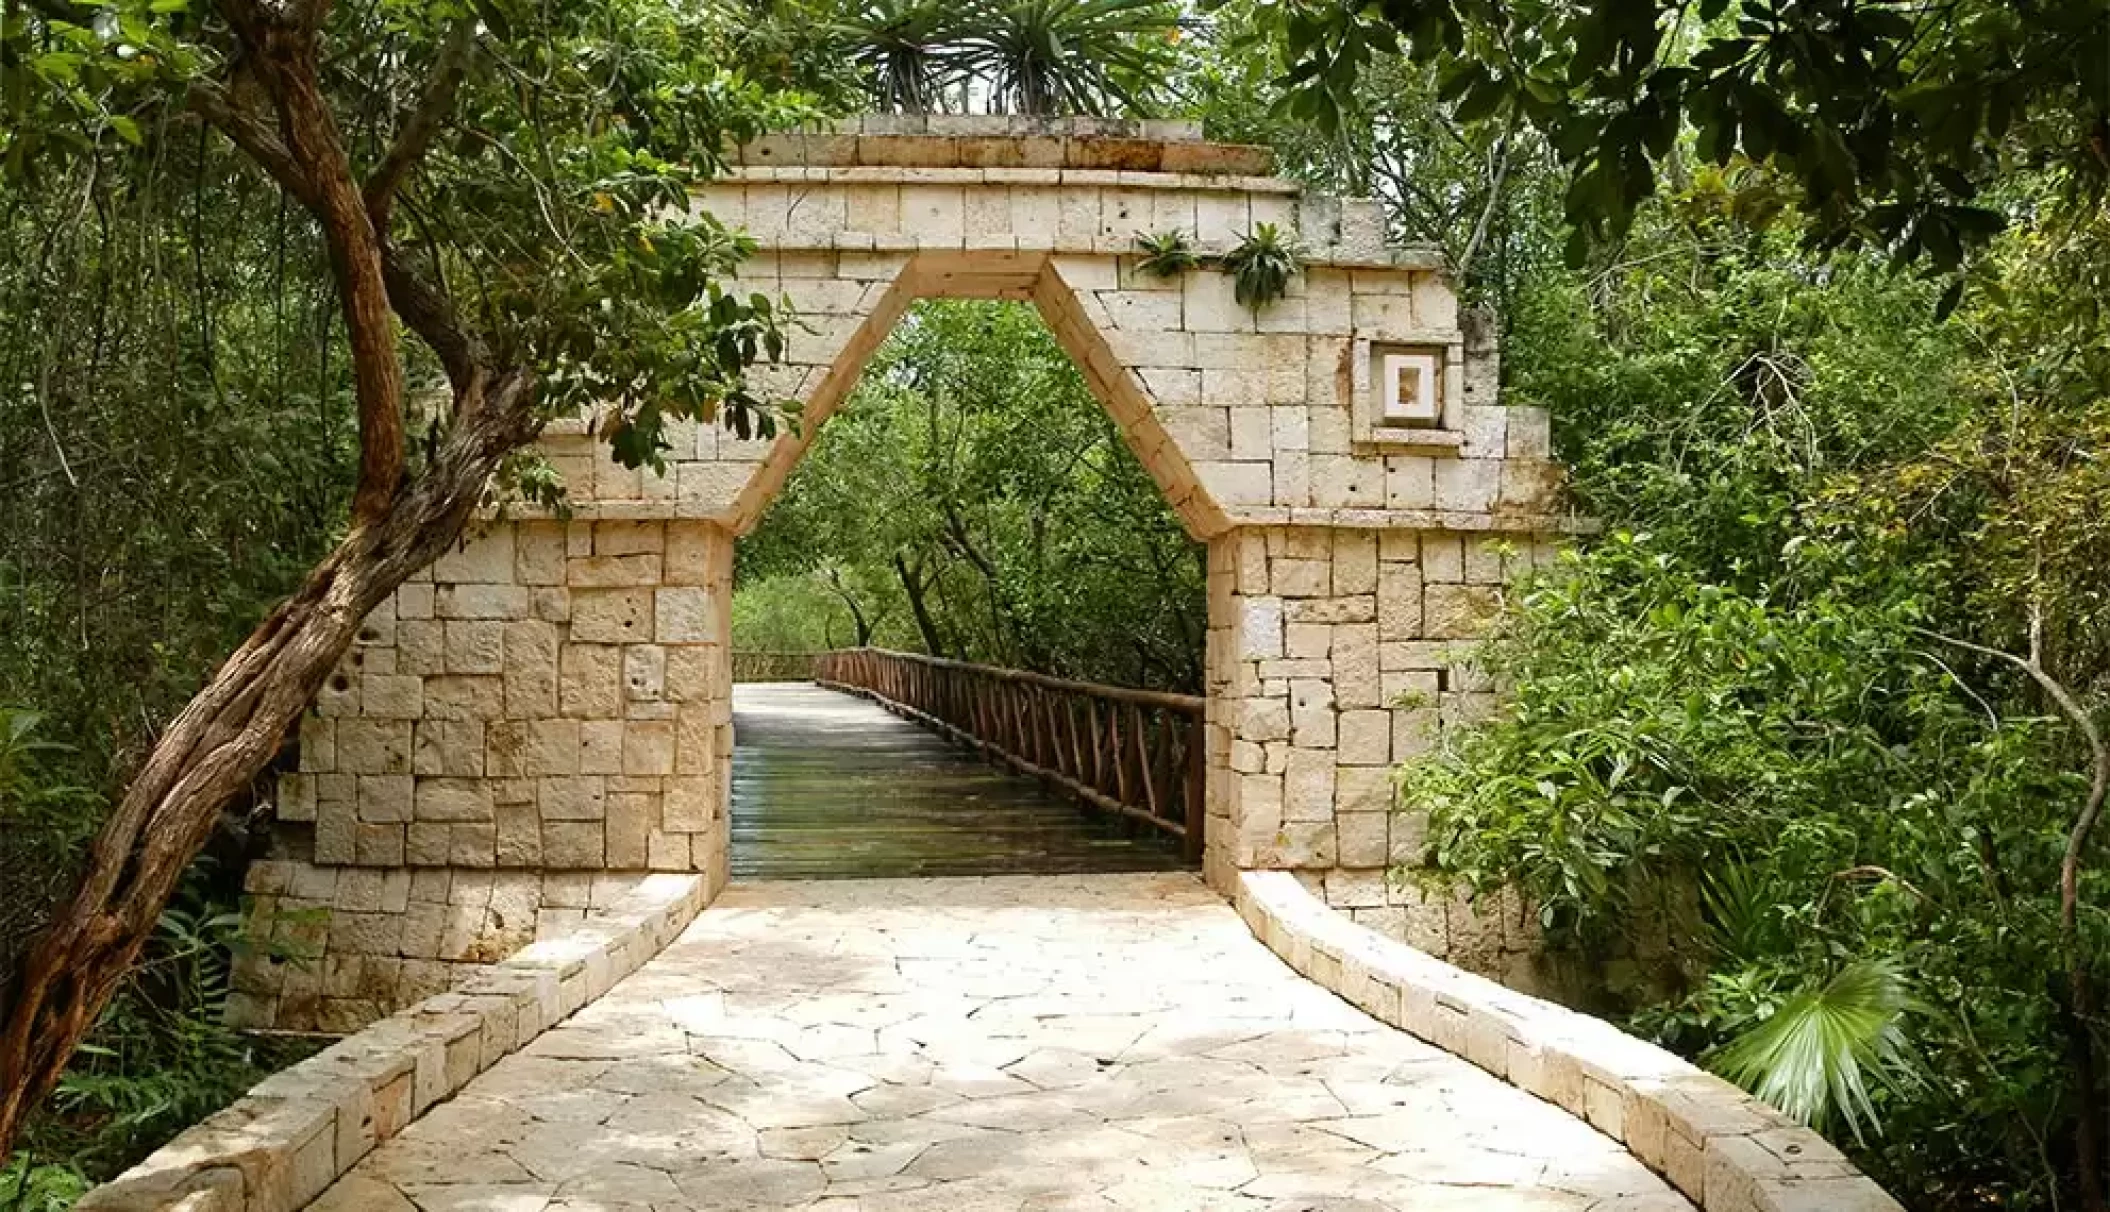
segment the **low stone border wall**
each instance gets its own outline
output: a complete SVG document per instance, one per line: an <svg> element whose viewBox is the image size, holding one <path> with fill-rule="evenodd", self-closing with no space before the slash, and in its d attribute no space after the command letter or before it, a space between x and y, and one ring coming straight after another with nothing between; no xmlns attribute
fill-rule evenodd
<svg viewBox="0 0 2110 1212"><path fill-rule="evenodd" d="M1619 1142L1706 1212L1903 1212L1898 1204L1824 1139L1721 1079L1590 1016L1504 988L1359 925L1322 903L1289 872L1247 871L1239 876L1236 907L1258 938L1302 974L1380 1019L1465 1059L1510 1083L1565 1109Z"/></svg>
<svg viewBox="0 0 2110 1212"><path fill-rule="evenodd" d="M478 1074L602 994L665 947L709 902L709 886L703 875L665 874L646 877L628 897L555 938L533 943L461 984L390 1016L258 1084L243 1099L187 1130L133 1169L91 1192L76 1205L80 1212L291 1212L312 1201L377 1145Z"/></svg>

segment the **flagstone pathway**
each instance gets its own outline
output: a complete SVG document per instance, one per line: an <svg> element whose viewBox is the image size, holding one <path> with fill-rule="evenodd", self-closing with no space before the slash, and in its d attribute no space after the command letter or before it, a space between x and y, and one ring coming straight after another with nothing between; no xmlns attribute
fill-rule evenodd
<svg viewBox="0 0 2110 1212"><path fill-rule="evenodd" d="M310 1207L326 1212L590 1212L796 1208L830 1212L1035 1212L1162 1209L1168 1212L1690 1212L1690 1206L1613 1142L1564 1112L1371 1018L1296 975L1253 939L1233 911L1189 874L1154 874L789 882L734 885L658 958L390 1140Z"/></svg>

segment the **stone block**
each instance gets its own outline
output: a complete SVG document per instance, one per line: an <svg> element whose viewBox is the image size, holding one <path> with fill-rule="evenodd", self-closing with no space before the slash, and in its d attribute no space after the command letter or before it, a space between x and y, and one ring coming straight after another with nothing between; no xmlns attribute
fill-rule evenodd
<svg viewBox="0 0 2110 1212"><path fill-rule="evenodd" d="M1285 625L1285 653L1290 660L1322 660L1329 656L1331 651L1332 627L1325 624L1290 622Z"/></svg>
<svg viewBox="0 0 2110 1212"><path fill-rule="evenodd" d="M504 717L503 678L496 676L444 675L426 679L424 691L425 718L440 720L496 720Z"/></svg>
<svg viewBox="0 0 2110 1212"><path fill-rule="evenodd" d="M317 795L315 776L311 774L288 773L279 775L276 788L275 809L276 819L287 822L311 822L316 819Z"/></svg>
<svg viewBox="0 0 2110 1212"><path fill-rule="evenodd" d="M399 867L403 864L406 850L405 827L400 824L359 822L354 833L354 850L356 862L362 865L380 867Z"/></svg>
<svg viewBox="0 0 2110 1212"><path fill-rule="evenodd" d="M492 785L489 780L465 778L424 778L417 781L414 818L420 822L483 822L491 820L493 815Z"/></svg>
<svg viewBox="0 0 2110 1212"><path fill-rule="evenodd" d="M1393 761L1404 761L1432 752L1441 739L1441 720L1438 710L1431 706L1393 710Z"/></svg>
<svg viewBox="0 0 2110 1212"><path fill-rule="evenodd" d="M336 767L342 772L356 774L410 774L411 768L412 722L405 720L344 719L337 722Z"/></svg>
<svg viewBox="0 0 2110 1212"><path fill-rule="evenodd" d="M420 775L475 777L485 774L486 723L474 720L422 720L415 725L412 758L413 773Z"/></svg>
<svg viewBox="0 0 2110 1212"><path fill-rule="evenodd" d="M397 624L397 673L425 676L444 672L444 624L437 620L403 620Z"/></svg>
<svg viewBox="0 0 2110 1212"><path fill-rule="evenodd" d="M1332 660L1334 691L1337 706L1343 710L1383 706L1379 656L1378 625L1369 623L1339 625L1334 628Z"/></svg>
<svg viewBox="0 0 2110 1212"><path fill-rule="evenodd" d="M1316 598L1327 597L1332 593L1331 562L1327 559L1283 559L1270 560L1270 587L1275 594L1289 598Z"/></svg>
<svg viewBox="0 0 2110 1212"><path fill-rule="evenodd" d="M433 617L434 610L435 588L431 583L412 582L399 586L394 596L396 616L399 622L398 640L400 644L400 622L404 620L427 620Z"/></svg>
<svg viewBox="0 0 2110 1212"><path fill-rule="evenodd" d="M657 589L655 596L653 637L663 644L691 644L716 642L719 638L714 595L705 587L685 587Z"/></svg>
<svg viewBox="0 0 2110 1212"><path fill-rule="evenodd" d="M1312 823L1332 820L1335 812L1335 759L1331 749L1311 749L1293 748L1288 754L1288 767L1284 780L1284 818L1291 823Z"/></svg>
<svg viewBox="0 0 2110 1212"><path fill-rule="evenodd" d="M504 634L504 707L507 718L520 719L544 717L557 714L559 692L559 630L555 623L541 620L507 622Z"/></svg>
<svg viewBox="0 0 2110 1212"><path fill-rule="evenodd" d="M1336 771L1336 810L1343 812L1386 812L1391 806L1392 792L1390 768L1376 766L1339 766Z"/></svg>
<svg viewBox="0 0 2110 1212"><path fill-rule="evenodd" d="M597 821L603 819L606 809L606 781L600 776L573 776L541 779L538 784L538 805L544 821Z"/></svg>
<svg viewBox="0 0 2110 1212"><path fill-rule="evenodd" d="M575 589L571 591L570 639L576 644L623 644L649 641L653 634L653 590L640 588L622 589Z"/></svg>
<svg viewBox="0 0 2110 1212"><path fill-rule="evenodd" d="M623 673L625 697L632 701L658 701L664 697L667 649L657 645L640 644L625 647L623 655Z"/></svg>
<svg viewBox="0 0 2110 1212"><path fill-rule="evenodd" d="M545 821L542 825L542 864L552 868L598 868L604 865L605 847L604 827L601 821Z"/></svg>
<svg viewBox="0 0 2110 1212"><path fill-rule="evenodd" d="M717 816L719 805L719 783L715 777L673 777L665 780L662 807L662 827L669 832L700 833L708 831Z"/></svg>
<svg viewBox="0 0 2110 1212"><path fill-rule="evenodd" d="M1389 862L1388 825L1389 814L1383 811L1367 812L1342 811L1336 815L1337 859L1345 868L1383 869Z"/></svg>
<svg viewBox="0 0 2110 1212"><path fill-rule="evenodd" d="M449 827L446 823L412 822L406 829L405 862L414 866L429 867L445 867L449 861Z"/></svg>
<svg viewBox="0 0 2110 1212"><path fill-rule="evenodd" d="M1239 625L1240 642L1239 654L1242 659L1270 659L1282 657L1284 650L1284 634L1283 601L1273 597L1246 597L1240 602Z"/></svg>
<svg viewBox="0 0 2110 1212"><path fill-rule="evenodd" d="M575 590L603 588L645 587L660 585L662 578L662 557L658 552L639 554L617 555L597 555L567 560L564 583Z"/></svg>
<svg viewBox="0 0 2110 1212"><path fill-rule="evenodd" d="M410 774L396 775L359 775L357 812L360 821L370 823L403 823L413 819L414 786L415 780Z"/></svg>
<svg viewBox="0 0 2110 1212"><path fill-rule="evenodd" d="M310 712L302 717L299 727L299 769L304 772L328 772L336 768L336 721Z"/></svg>
<svg viewBox="0 0 2110 1212"><path fill-rule="evenodd" d="M1424 598L1426 613L1422 632L1432 639L1467 639L1479 636L1500 612L1502 601L1501 592L1497 587L1478 585L1428 585Z"/></svg>
<svg viewBox="0 0 2110 1212"><path fill-rule="evenodd" d="M675 773L687 775L711 774L716 768L717 735L718 730L714 717L715 707L706 703L684 703L679 707L675 720Z"/></svg>
<svg viewBox="0 0 2110 1212"><path fill-rule="evenodd" d="M1377 600L1378 616L1378 636L1379 641L1420 639L1424 633L1423 606L1424 577L1422 567L1404 564L1382 564L1379 571Z"/></svg>
<svg viewBox="0 0 2110 1212"><path fill-rule="evenodd" d="M361 677L360 694L360 714L371 718L416 719L422 714L422 679L416 676L367 672Z"/></svg>
<svg viewBox="0 0 2110 1212"><path fill-rule="evenodd" d="M658 797L647 793L626 792L610 795L605 826L605 842L604 861L609 867L619 869L643 869L649 865L648 837L658 817Z"/></svg>
<svg viewBox="0 0 2110 1212"><path fill-rule="evenodd" d="M1299 678L1291 681L1290 708L1292 727L1292 743L1300 749L1333 749L1336 743L1336 710L1330 683L1320 678Z"/></svg>
<svg viewBox="0 0 2110 1212"><path fill-rule="evenodd" d="M503 584L454 584L440 583L436 592L435 615L441 619L518 619L528 617L530 604L529 591L526 586Z"/></svg>
<svg viewBox="0 0 2110 1212"><path fill-rule="evenodd" d="M579 772L582 749L582 722L570 719L544 719L527 722L525 744L517 770L520 775L536 777L575 774Z"/></svg>
<svg viewBox="0 0 2110 1212"><path fill-rule="evenodd" d="M1256 331L1257 325L1253 312L1235 299L1232 275L1217 273L1186 274L1183 281L1182 310L1184 328L1195 333L1235 333Z"/></svg>
<svg viewBox="0 0 2110 1212"><path fill-rule="evenodd" d="M529 521L518 524L515 529L515 578L522 584L548 586L565 584L565 539L563 523L551 521Z"/></svg>
<svg viewBox="0 0 2110 1212"><path fill-rule="evenodd" d="M498 674L503 672L505 661L504 637L507 623L493 620L450 620L445 623L442 656L443 672L455 674Z"/></svg>
<svg viewBox="0 0 2110 1212"><path fill-rule="evenodd" d="M1374 594L1361 593L1353 595L1298 599L1285 604L1286 617L1293 623L1335 624L1373 623L1376 619L1377 603Z"/></svg>
<svg viewBox="0 0 2110 1212"><path fill-rule="evenodd" d="M512 526L500 523L484 533L465 537L451 550L435 561L432 567L432 578L443 586L449 584L511 585L515 579L514 547L516 542Z"/></svg>
<svg viewBox="0 0 2110 1212"><path fill-rule="evenodd" d="M622 773L623 759L623 739L626 727L623 720L589 720L579 724L576 773L591 775L612 775Z"/></svg>
<svg viewBox="0 0 2110 1212"><path fill-rule="evenodd" d="M539 866L542 862L541 820L535 804L529 803L501 803L496 806L494 828L495 861L499 867L526 868Z"/></svg>
<svg viewBox="0 0 2110 1212"><path fill-rule="evenodd" d="M1292 869L1326 869L1336 865L1335 827L1330 819L1322 822L1285 822L1277 839L1275 858L1280 865Z"/></svg>
<svg viewBox="0 0 2110 1212"><path fill-rule="evenodd" d="M1339 719L1337 752L1340 764L1355 766L1384 766L1390 762L1391 712L1380 709L1356 709L1342 712Z"/></svg>
<svg viewBox="0 0 2110 1212"><path fill-rule="evenodd" d="M621 689L621 648L611 645L567 643L560 647L560 709L566 716L589 719L620 717L623 701Z"/></svg>
<svg viewBox="0 0 2110 1212"><path fill-rule="evenodd" d="M622 774L632 776L660 776L674 773L676 739L674 721L631 720L625 724L623 738Z"/></svg>
<svg viewBox="0 0 2110 1212"><path fill-rule="evenodd" d="M1434 469L1435 507L1442 510L1477 513L1490 511L1500 493L1502 461L1494 459L1460 459L1437 460Z"/></svg>

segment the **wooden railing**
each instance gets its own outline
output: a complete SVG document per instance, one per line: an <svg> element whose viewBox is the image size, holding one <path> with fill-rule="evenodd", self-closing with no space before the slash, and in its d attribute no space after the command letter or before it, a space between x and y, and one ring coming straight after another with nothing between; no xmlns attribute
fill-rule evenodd
<svg viewBox="0 0 2110 1212"><path fill-rule="evenodd" d="M815 659L814 679L822 685L867 694L893 710L931 726L1096 807L1127 817L1180 838L1190 861L1200 860L1205 812L1204 700L1198 697L1070 681L1044 675L872 648L826 652Z"/></svg>
<svg viewBox="0 0 2110 1212"><path fill-rule="evenodd" d="M737 682L809 681L814 679L816 660L821 654L809 652L745 651L734 650L731 657L732 681Z"/></svg>

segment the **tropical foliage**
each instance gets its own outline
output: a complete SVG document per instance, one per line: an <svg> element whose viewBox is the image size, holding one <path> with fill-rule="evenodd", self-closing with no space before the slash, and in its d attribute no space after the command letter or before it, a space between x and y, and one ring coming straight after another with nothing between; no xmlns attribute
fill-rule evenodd
<svg viewBox="0 0 2110 1212"><path fill-rule="evenodd" d="M849 10L832 28L862 70L870 101L883 110L916 113L949 111L1048 116L1068 114L1145 116L1156 110L1173 56L1180 8L1163 0L972 0L964 5L936 0L867 0Z"/></svg>
<svg viewBox="0 0 2110 1212"><path fill-rule="evenodd" d="M842 414L827 422L783 494L738 551L735 644L753 650L810 650L851 643L874 643L1102 682L1197 691L1205 625L1202 549L1187 537L1079 372L1036 313L1024 304L950 302L919 305L873 358Z"/></svg>
<svg viewBox="0 0 2110 1212"><path fill-rule="evenodd" d="M1525 309L1512 330L1513 391L1553 407L1579 499L1613 531L1515 594L1511 619L1480 657L1509 687L1507 713L1402 772L1403 805L1429 814L1437 865L1478 888L1521 885L1561 936L1608 964L1635 1024L1837 1134L1917 1207L2055 1206L2081 1195L2102 1070L2098 1004L2110 882L2094 863L2106 667L2100 581L2104 383L2093 304L2069 292L2096 273L2110 226L2094 211L1996 243L1997 284L1947 323L1935 319L1938 289L1848 256L1812 260L1783 232L1759 235L1734 219L1733 187L1702 182L1670 208L1644 213L1649 248Z"/></svg>

